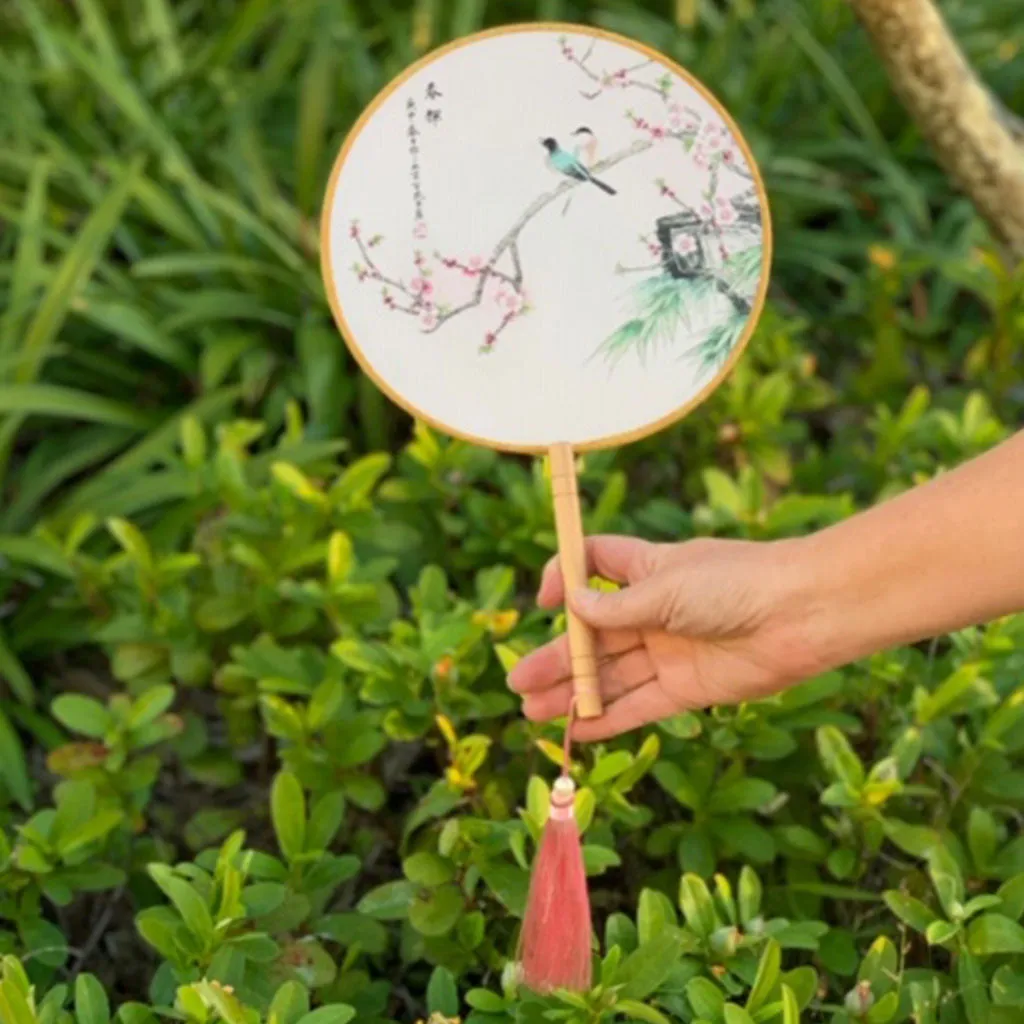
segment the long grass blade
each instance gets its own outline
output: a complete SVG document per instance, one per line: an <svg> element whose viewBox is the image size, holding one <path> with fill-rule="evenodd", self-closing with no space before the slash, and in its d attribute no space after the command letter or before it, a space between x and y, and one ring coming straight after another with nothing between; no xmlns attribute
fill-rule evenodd
<svg viewBox="0 0 1024 1024"><path fill-rule="evenodd" d="M15 337L24 314L27 310L35 287L39 282L43 260L43 226L46 203L49 164L39 160L31 176L21 219L17 252L15 257L6 310L0 323L0 352L9 353L15 345Z"/></svg>

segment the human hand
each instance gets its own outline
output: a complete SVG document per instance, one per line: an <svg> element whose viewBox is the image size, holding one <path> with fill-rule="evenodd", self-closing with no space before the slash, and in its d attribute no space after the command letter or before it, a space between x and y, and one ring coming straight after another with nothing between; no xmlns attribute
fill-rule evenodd
<svg viewBox="0 0 1024 1024"><path fill-rule="evenodd" d="M817 625L819 617L806 582L805 561L795 556L800 541L752 542L703 539L674 544L655 544L624 536L597 536L587 541L588 571L627 586L615 593L584 590L567 596L570 607L596 631L603 716L574 723L574 738L585 741L602 740L687 710L762 698L830 667ZM537 722L568 715L572 690L567 636L561 636L522 659L509 674L509 686L523 696L523 714ZM540 607L555 608L567 599L557 558L546 566L538 595Z"/></svg>

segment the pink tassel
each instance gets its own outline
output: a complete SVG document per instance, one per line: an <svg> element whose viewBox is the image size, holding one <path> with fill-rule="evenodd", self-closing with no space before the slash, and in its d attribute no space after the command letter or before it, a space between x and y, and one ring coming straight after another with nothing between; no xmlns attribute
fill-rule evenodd
<svg viewBox="0 0 1024 1024"><path fill-rule="evenodd" d="M525 987L544 996L557 989L588 991L591 985L591 913L579 831L574 813L575 785L566 773L554 783L549 813L534 866L520 941L521 977Z"/></svg>

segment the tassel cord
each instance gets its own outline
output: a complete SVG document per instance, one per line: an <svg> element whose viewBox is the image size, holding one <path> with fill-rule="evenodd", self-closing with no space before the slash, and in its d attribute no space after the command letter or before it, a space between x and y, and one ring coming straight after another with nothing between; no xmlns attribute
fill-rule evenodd
<svg viewBox="0 0 1024 1024"><path fill-rule="evenodd" d="M572 739L572 732L575 719L575 698L571 698L567 720L563 738L563 761L561 775L564 778L569 778L570 774Z"/></svg>

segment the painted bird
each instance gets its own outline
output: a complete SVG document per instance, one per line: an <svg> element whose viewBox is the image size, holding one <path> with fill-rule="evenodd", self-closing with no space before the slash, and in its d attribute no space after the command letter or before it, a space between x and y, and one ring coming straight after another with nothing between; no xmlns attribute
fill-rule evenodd
<svg viewBox="0 0 1024 1024"><path fill-rule="evenodd" d="M548 153L547 162L549 167L556 172L564 176L581 182L588 181L610 195L617 194L616 190L594 177L582 162L575 156L561 148L555 139L551 137L541 140Z"/></svg>
<svg viewBox="0 0 1024 1024"><path fill-rule="evenodd" d="M573 136L578 140L574 152L577 157L581 159L588 168L595 164L597 156L598 141L590 127L582 126L573 132Z"/></svg>

